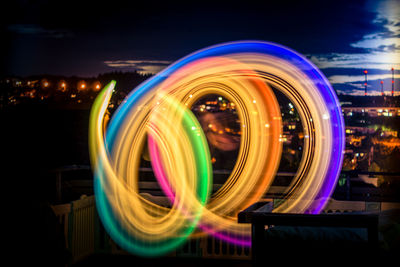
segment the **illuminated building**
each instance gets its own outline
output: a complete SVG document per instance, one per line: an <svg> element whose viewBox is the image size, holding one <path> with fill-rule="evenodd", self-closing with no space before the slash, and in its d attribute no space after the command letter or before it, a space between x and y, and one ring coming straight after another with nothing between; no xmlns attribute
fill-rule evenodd
<svg viewBox="0 0 400 267"><path fill-rule="evenodd" d="M356 113L368 115L370 117L381 117L379 116L391 117L400 116L400 107L342 107L342 110L344 117L352 116Z"/></svg>

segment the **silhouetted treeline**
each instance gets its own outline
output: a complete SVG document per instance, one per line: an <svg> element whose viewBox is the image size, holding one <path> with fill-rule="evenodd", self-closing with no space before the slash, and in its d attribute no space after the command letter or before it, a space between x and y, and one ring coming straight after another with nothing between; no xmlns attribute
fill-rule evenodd
<svg viewBox="0 0 400 267"><path fill-rule="evenodd" d="M400 96L393 96L395 97L389 96L359 96L349 95L339 94L338 97L340 101L341 102L342 102L344 107L399 107L400 105Z"/></svg>
<svg viewBox="0 0 400 267"><path fill-rule="evenodd" d="M141 74L137 72L125 72L117 71L115 72L106 73L98 75L97 79L101 82L102 86L107 84L112 80L116 80L117 82L116 87L116 91L125 93L126 95L138 85L153 75L149 74Z"/></svg>
<svg viewBox="0 0 400 267"><path fill-rule="evenodd" d="M99 91L112 80L116 80L117 84L113 96L112 103L118 105L126 95L138 85L150 77L150 74L143 74L136 72L111 72L109 73L100 74L96 77L87 77L69 76L71 77L52 75L39 75L24 77L5 77L0 80L0 109L10 108L14 106L29 105L35 104L38 105L46 105L52 109L89 109Z"/></svg>

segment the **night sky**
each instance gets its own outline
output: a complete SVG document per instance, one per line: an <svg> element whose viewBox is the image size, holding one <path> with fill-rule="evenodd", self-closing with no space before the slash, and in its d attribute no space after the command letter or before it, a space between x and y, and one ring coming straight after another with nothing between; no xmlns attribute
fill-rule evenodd
<svg viewBox="0 0 400 267"><path fill-rule="evenodd" d="M101 73L119 70L124 71L157 72L174 61L190 53L208 46L224 42L240 40L262 40L279 43L295 50L312 60L329 79L338 93L363 94L364 69L369 69L369 92L380 92L380 79L384 80L385 91L391 91L391 68L395 68L395 89L399 95L400 87L400 0L364 1L360 0L336 1L191 1L176 3L169 1L80 1L70 0L26 1L16 0L1 4L3 12L9 15L2 18L2 35L6 37L2 44L6 50L3 75L27 76L41 74L89 76L96 76Z"/></svg>

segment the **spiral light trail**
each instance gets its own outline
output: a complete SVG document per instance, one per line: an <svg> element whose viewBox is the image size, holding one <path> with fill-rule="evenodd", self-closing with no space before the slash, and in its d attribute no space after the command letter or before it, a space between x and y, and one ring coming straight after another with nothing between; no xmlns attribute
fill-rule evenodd
<svg viewBox="0 0 400 267"><path fill-rule="evenodd" d="M133 253L145 256L156 256L168 253L184 242L188 238L210 233L221 240L250 247L250 226L237 223L237 213L261 199L269 188L278 169L282 148L282 121L280 108L270 84L290 99L298 111L303 127L305 139L303 154L298 171L286 193L286 197L273 212L312 213L320 212L334 189L341 167L344 144L344 126L339 103L333 90L326 79L313 64L292 50L272 43L253 41L243 41L223 44L204 49L183 58L143 83L130 93L114 114L104 135L104 117L115 83L108 84L98 96L92 108L90 127L90 153L95 176L95 187L96 201L101 219L111 237L123 248ZM241 138L238 158L230 176L222 187L211 195L212 179L212 166L206 138L198 121L190 109L200 98L213 94L221 95L235 104L241 127ZM147 141L153 170L159 184L171 203L167 206L161 206L139 192L138 179L141 152Z"/></svg>

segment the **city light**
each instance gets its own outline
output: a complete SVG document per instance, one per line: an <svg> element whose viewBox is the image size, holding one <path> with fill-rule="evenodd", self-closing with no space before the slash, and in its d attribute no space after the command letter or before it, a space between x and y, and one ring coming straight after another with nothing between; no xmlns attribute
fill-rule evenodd
<svg viewBox="0 0 400 267"><path fill-rule="evenodd" d="M95 91L99 91L101 89L101 85L100 82L96 81L98 82L94 82L92 86L92 89Z"/></svg>
<svg viewBox="0 0 400 267"><path fill-rule="evenodd" d="M85 81L82 81L78 82L78 83L77 87L78 91L84 91L87 87L87 86Z"/></svg>
<svg viewBox="0 0 400 267"><path fill-rule="evenodd" d="M58 88L61 92L65 92L67 88L67 83L63 80L62 79L59 83L59 88Z"/></svg>

